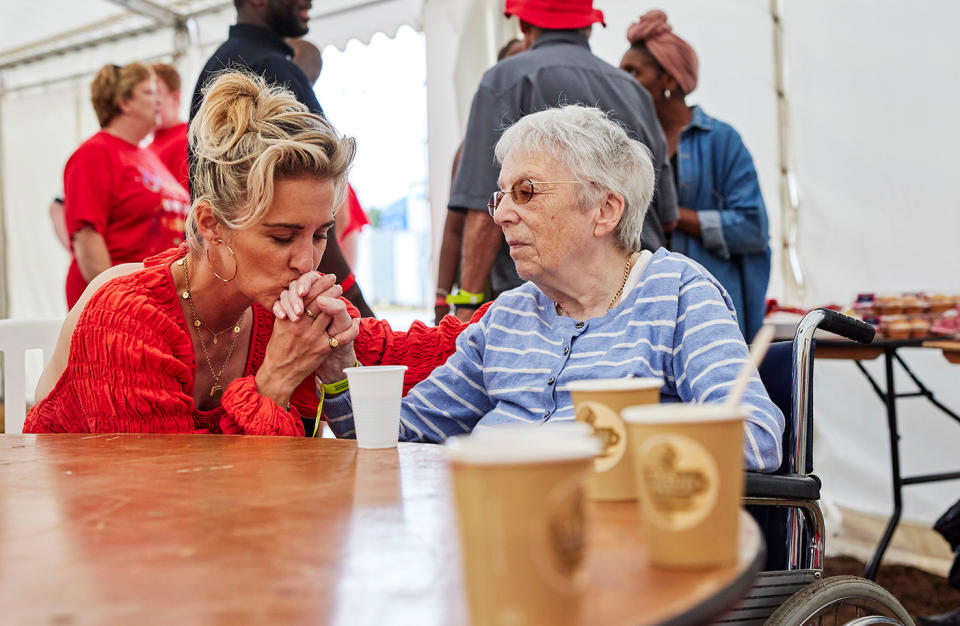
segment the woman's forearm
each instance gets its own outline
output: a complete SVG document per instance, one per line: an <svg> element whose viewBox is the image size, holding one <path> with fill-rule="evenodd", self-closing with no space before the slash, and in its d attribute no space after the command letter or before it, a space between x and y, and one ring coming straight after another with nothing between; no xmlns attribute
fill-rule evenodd
<svg viewBox="0 0 960 626"><path fill-rule="evenodd" d="M99 274L112 266L112 261L104 237L91 226L86 226L72 234L74 255L81 273L85 281L90 282Z"/></svg>

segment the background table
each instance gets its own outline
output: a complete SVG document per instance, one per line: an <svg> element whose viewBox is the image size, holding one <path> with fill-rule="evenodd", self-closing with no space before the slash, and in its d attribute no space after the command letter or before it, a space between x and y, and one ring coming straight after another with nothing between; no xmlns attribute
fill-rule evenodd
<svg viewBox="0 0 960 626"><path fill-rule="evenodd" d="M960 342L928 339L881 339L865 345L839 338L835 340L817 338L815 358L845 359L852 360L885 406L889 440L894 508L883 533L874 552L866 566L864 576L874 581L886 550L902 515L902 489L907 486L960 479L959 471L907 476L902 475L900 464L897 400L902 398L923 397L954 421L960 424L960 416L938 400L934 394L910 368L898 351L903 348L917 348L940 349L950 363L960 363ZM860 361L875 359L884 356L884 384L882 388ZM917 387L917 391L897 392L895 385L895 363L899 365Z"/></svg>
<svg viewBox="0 0 960 626"><path fill-rule="evenodd" d="M197 435L0 435L0 614L4 623L93 624L166 623L465 624L467 617L449 476L439 446L401 443L398 449L359 452L352 441ZM694 572L663 571L649 567L635 504L605 502L594 507L589 533L588 566L592 574L583 623L605 625L703 621L730 604L749 587L761 564L764 546L752 518L741 513L740 561L732 567Z"/></svg>

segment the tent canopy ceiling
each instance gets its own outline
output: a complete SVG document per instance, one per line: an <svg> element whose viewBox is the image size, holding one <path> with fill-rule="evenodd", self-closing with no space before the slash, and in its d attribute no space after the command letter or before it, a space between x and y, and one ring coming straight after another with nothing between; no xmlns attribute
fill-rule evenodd
<svg viewBox="0 0 960 626"><path fill-rule="evenodd" d="M47 0L43 20L36 19L36 7L29 3L18 3L5 8L5 18L0 29L0 70L17 68L61 54L109 42L167 29L172 30L180 24L184 29L193 20L213 16L216 22L233 22L233 0L83 0ZM325 24L322 45L334 45L342 49L351 38L366 42L376 32L394 33L399 26L407 23L419 29L423 0L326 0L311 10L311 22Z"/></svg>

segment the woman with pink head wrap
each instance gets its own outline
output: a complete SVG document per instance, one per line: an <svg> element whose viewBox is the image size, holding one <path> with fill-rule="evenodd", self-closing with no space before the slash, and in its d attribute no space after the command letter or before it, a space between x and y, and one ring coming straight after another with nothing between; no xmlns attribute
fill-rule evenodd
<svg viewBox="0 0 960 626"><path fill-rule="evenodd" d="M770 270L770 255L767 217L753 160L736 130L729 125L708 115L698 106L689 107L684 99L697 87L699 66L697 54L689 44L674 33L664 12L652 9L628 28L627 38L631 45L621 60L620 67L632 75L650 94L666 137L677 185L680 218L669 247L697 261L711 272L728 291L735 305L741 330L749 342L761 324L765 308L765 296Z"/></svg>

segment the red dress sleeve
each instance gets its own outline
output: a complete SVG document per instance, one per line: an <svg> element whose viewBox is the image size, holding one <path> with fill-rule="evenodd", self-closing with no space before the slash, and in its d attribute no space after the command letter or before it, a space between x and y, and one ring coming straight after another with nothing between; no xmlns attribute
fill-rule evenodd
<svg viewBox="0 0 960 626"><path fill-rule="evenodd" d="M304 436L304 428L298 411L292 402L287 412L271 399L260 395L253 375L236 379L229 384L222 397L221 405L225 412L220 422L221 431L226 434L274 435L286 436Z"/></svg>
<svg viewBox="0 0 960 626"><path fill-rule="evenodd" d="M191 394L193 376L186 357L193 354L189 336L166 314L155 305L120 285L129 285L142 271L110 281L94 295L84 308L72 337L67 368L47 398L34 406L27 417L24 432L149 432L162 433L195 432L193 399Z"/></svg>
<svg viewBox="0 0 960 626"><path fill-rule="evenodd" d="M456 341L460 334L468 325L451 315L446 315L438 326L428 326L421 321L414 322L407 332L392 330L388 322L372 318L361 318L360 333L354 343L358 360L365 365L406 365L403 389L404 395L415 385L429 376L434 369L443 364L456 349ZM470 323L478 321L489 308L490 303L485 303L474 315Z"/></svg>

